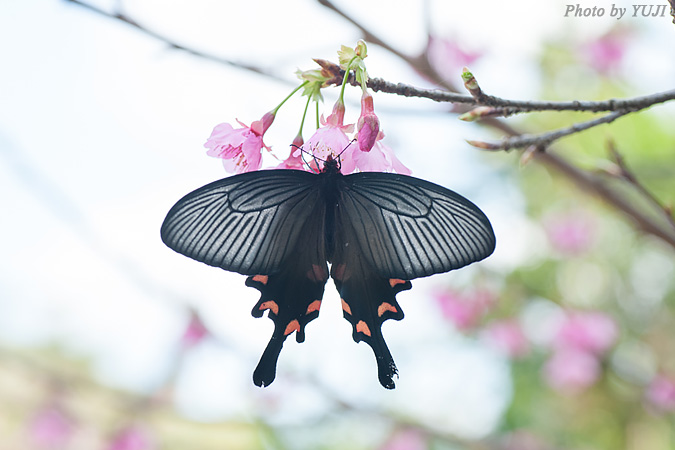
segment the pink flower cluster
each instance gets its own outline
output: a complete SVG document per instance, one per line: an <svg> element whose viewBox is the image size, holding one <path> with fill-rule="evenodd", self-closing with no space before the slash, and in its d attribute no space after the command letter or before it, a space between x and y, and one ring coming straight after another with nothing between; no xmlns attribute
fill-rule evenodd
<svg viewBox="0 0 675 450"><path fill-rule="evenodd" d="M466 330L474 328L493 304L495 300L493 293L486 290L477 290L466 293L448 290L436 294L435 298L440 309L444 317L454 324L459 330Z"/></svg>
<svg viewBox="0 0 675 450"><path fill-rule="evenodd" d="M668 413L675 412L675 379L660 374L653 379L647 388L645 394L645 399L650 407L658 413Z"/></svg>
<svg viewBox="0 0 675 450"><path fill-rule="evenodd" d="M593 385L601 375L601 359L614 344L618 336L618 328L614 320L601 312L571 312L564 318L557 331L552 345L553 349L552 354L544 366L543 373L546 382L555 389L566 392L579 392Z"/></svg>
<svg viewBox="0 0 675 450"><path fill-rule="evenodd" d="M517 359L522 358L528 355L530 351L530 344L518 322L512 319L506 319L504 320L497 320L493 321L486 326L483 334L484 338L490 345L510 358Z"/></svg>
<svg viewBox="0 0 675 450"><path fill-rule="evenodd" d="M557 214L548 218L545 222L545 227L546 233L551 244L557 251L566 255L575 255L584 252L593 244L595 227L591 219L587 216L581 213L575 213L573 214Z"/></svg>
<svg viewBox="0 0 675 450"><path fill-rule="evenodd" d="M397 159L392 150L380 141L385 137L379 126L379 120L374 111L372 95L364 93L362 99L362 111L357 123L357 137L358 145L354 145L348 135L354 131L354 124L344 124L345 106L340 101L336 103L331 114L326 118L321 117L321 126L305 144L299 135L292 144L297 148L288 158L278 165L276 169L318 170L322 169L311 162L313 156L319 161L325 161L329 157L341 160L341 172L347 174L357 171L384 171L411 174L410 170ZM262 164L262 148L268 148L263 141L264 135L276 116L272 112L265 114L261 120L253 122L250 127L239 122L242 127L234 129L228 122L217 125L205 145L208 155L223 159L223 165L228 172L240 173L259 170ZM303 152L309 154L309 164L303 164Z"/></svg>

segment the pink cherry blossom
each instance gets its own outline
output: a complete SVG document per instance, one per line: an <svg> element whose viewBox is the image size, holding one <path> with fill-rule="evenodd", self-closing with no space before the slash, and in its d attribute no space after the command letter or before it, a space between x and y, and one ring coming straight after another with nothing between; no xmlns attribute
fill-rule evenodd
<svg viewBox="0 0 675 450"><path fill-rule="evenodd" d="M597 355L605 353L616 341L618 334L618 329L614 320L605 314L600 312L574 312L569 314L563 321L555 336L554 345L558 348L571 348Z"/></svg>
<svg viewBox="0 0 675 450"><path fill-rule="evenodd" d="M279 169L285 169L306 170L307 166L304 161L301 154L297 149L303 146L304 142L302 136L298 134L292 143L292 148L288 158L287 158L274 168Z"/></svg>
<svg viewBox="0 0 675 450"><path fill-rule="evenodd" d="M667 377L663 375L657 375L651 382L647 388L645 394L645 398L649 405L656 409L659 412L675 412L675 379Z"/></svg>
<svg viewBox="0 0 675 450"><path fill-rule="evenodd" d="M241 173L260 169L262 163L261 152L263 147L268 148L263 141L263 135L272 123L275 117L273 113L266 113L261 120L253 122L250 127L238 121L242 127L235 129L228 123L223 123L216 126L204 146L208 148L207 155L223 159L223 164L227 172Z"/></svg>
<svg viewBox="0 0 675 450"><path fill-rule="evenodd" d="M614 28L599 38L586 45L582 50L584 58L592 68L601 74L608 75L617 71L621 64L625 54L629 35L629 31L624 28Z"/></svg>
<svg viewBox="0 0 675 450"><path fill-rule="evenodd" d="M403 429L395 431L392 435L382 447L380 447L380 450L426 450L428 446L427 440L420 430L412 429Z"/></svg>
<svg viewBox="0 0 675 450"><path fill-rule="evenodd" d="M553 388L560 391L569 392L579 392L589 387L595 383L601 374L601 368L600 363L595 355L586 351L573 348L557 349L548 360L545 365L543 371L546 382Z"/></svg>
<svg viewBox="0 0 675 450"><path fill-rule="evenodd" d="M394 172L407 175L411 175L411 170L402 164L395 155L392 149L381 142L384 134L380 132L377 140L371 150L366 152L358 149L351 154L357 169L364 172L370 171L385 172Z"/></svg>
<svg viewBox="0 0 675 450"><path fill-rule="evenodd" d="M373 147L378 136L379 130L379 120L374 111L373 99L372 95L364 91L361 101L361 114L357 122L357 138L359 145L359 149L363 152L369 152Z"/></svg>
<svg viewBox="0 0 675 450"><path fill-rule="evenodd" d="M527 355L530 350L530 345L519 324L514 320L499 320L490 323L485 329L484 334L486 340L493 346L507 356L513 358L521 358Z"/></svg>
<svg viewBox="0 0 675 450"><path fill-rule="evenodd" d="M158 448L149 432L143 428L137 425L131 425L120 430L113 438L106 450L153 450Z"/></svg>
<svg viewBox="0 0 675 450"><path fill-rule="evenodd" d="M322 125L306 143L303 148L318 158L319 160L324 161L330 156L334 159L340 159L341 163L341 170L343 174L348 174L353 172L356 168L353 156L355 146L350 145L350 140L346 133L353 131L353 124L347 125L343 124L345 109L343 103L337 102L334 107L333 112L325 119L321 118ZM294 156L300 155L301 151L296 149Z"/></svg>
<svg viewBox="0 0 675 450"><path fill-rule="evenodd" d="M73 421L63 410L59 405L52 404L39 411L30 423L29 428L30 438L35 444L41 448L65 448L68 442L71 438L75 430L75 425Z"/></svg>
<svg viewBox="0 0 675 450"><path fill-rule="evenodd" d="M550 242L555 249L562 253L569 255L575 255L587 250L591 245L594 239L594 225L592 221L588 216L581 214L572 214L562 215L558 214L549 218L545 222L545 229Z"/></svg>
<svg viewBox="0 0 675 450"><path fill-rule="evenodd" d="M448 291L436 294L436 300L441 310L442 314L458 328L461 330L467 330L475 326L487 311L494 301L494 297L492 293L484 290L478 290L467 294L463 294L453 291Z"/></svg>

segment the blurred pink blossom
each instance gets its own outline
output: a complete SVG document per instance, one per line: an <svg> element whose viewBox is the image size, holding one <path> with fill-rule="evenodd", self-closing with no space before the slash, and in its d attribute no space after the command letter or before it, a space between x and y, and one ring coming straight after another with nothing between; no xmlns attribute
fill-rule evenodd
<svg viewBox="0 0 675 450"><path fill-rule="evenodd" d="M599 378L601 369L600 359L611 347L616 342L618 335L618 328L614 320L602 312L594 311L589 312L575 311L567 314L561 323L552 342L553 352L544 368L544 376L551 387L562 390L573 391L579 391L592 385Z"/></svg>
<svg viewBox="0 0 675 450"><path fill-rule="evenodd" d="M391 437L387 441L379 450L425 450L428 448L427 441L422 432L416 429L409 428L411 429L404 429L395 431Z"/></svg>
<svg viewBox="0 0 675 450"><path fill-rule="evenodd" d="M519 324L514 320L499 320L494 321L487 325L484 331L484 336L490 344L510 358L521 358L527 355L530 350L530 344L523 332Z"/></svg>
<svg viewBox="0 0 675 450"><path fill-rule="evenodd" d="M471 65L475 61L482 56L482 53L468 51L459 44L457 39L441 38L434 36L429 36L427 47L427 52L428 58L433 68L442 76L451 79L456 76L456 80L460 80L459 75L463 67Z"/></svg>
<svg viewBox="0 0 675 450"><path fill-rule="evenodd" d="M547 219L544 224L547 235L552 246L559 252L570 255L578 254L588 249L591 245L594 239L594 227L590 218L582 214L558 214Z"/></svg>
<svg viewBox="0 0 675 450"><path fill-rule="evenodd" d="M75 424L71 418L57 404L52 404L42 409L38 412L30 423L29 428L30 440L37 446L41 448L50 449L65 448L75 431Z"/></svg>
<svg viewBox="0 0 675 450"><path fill-rule="evenodd" d="M122 429L115 435L106 450L153 450L158 448L153 439L149 431L137 425L132 425Z"/></svg>
<svg viewBox="0 0 675 450"><path fill-rule="evenodd" d="M263 136L273 121L275 116L271 113L266 113L261 120L253 122L250 127L240 122L241 128L234 129L229 123L223 123L216 126L204 146L208 149L207 155L223 159L223 164L227 172L243 173L260 169L262 163L261 152L263 147L268 148L263 142Z"/></svg>
<svg viewBox="0 0 675 450"><path fill-rule="evenodd" d="M463 294L453 291L446 291L441 293L437 293L435 297L443 315L461 330L467 330L475 326L494 302L494 295L490 292L486 290L475 290L475 291Z"/></svg>
<svg viewBox="0 0 675 450"><path fill-rule="evenodd" d="M546 363L544 369L544 377L548 384L553 388L560 391L577 392L589 387L596 382L600 375L601 371L601 366L596 356L592 354L582 350L570 348L556 350Z"/></svg>
<svg viewBox="0 0 675 450"><path fill-rule="evenodd" d="M615 28L597 39L589 43L582 48L582 54L587 63L599 73L605 75L609 75L617 71L623 60L628 42L629 32L626 28Z"/></svg>
<svg viewBox="0 0 675 450"><path fill-rule="evenodd" d="M200 342L209 335L209 332L198 313L192 309L190 312L190 318L181 340L184 347L192 347Z"/></svg>
<svg viewBox="0 0 675 450"><path fill-rule="evenodd" d="M607 351L616 341L618 334L618 329L616 323L612 318L601 312L574 312L567 315L561 324L555 336L554 345L559 348L572 348L594 354L599 355Z"/></svg>
<svg viewBox="0 0 675 450"><path fill-rule="evenodd" d="M659 412L675 412L675 380L662 375L657 375L651 382L647 388L645 394L645 398L649 405L655 408Z"/></svg>

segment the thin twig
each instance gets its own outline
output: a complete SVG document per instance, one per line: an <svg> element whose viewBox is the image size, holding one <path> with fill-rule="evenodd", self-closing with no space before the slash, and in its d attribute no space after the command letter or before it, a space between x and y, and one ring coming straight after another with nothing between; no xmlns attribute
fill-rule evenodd
<svg viewBox="0 0 675 450"><path fill-rule="evenodd" d="M675 232L675 217L674 217L671 209L665 205L640 182L635 174L630 169L626 163L624 157L616 148L614 142L610 140L608 143L608 150L613 161L618 169L618 173L612 175L617 176L628 182L639 194L660 211L664 217L672 226Z"/></svg>
<svg viewBox="0 0 675 450"><path fill-rule="evenodd" d="M652 216L644 213L625 199L623 195L608 185L602 177L586 171L581 170L555 153L550 152L535 152L534 159L564 175L577 187L592 193L612 205L626 216L636 227L644 232L658 237L675 249L675 230L668 228L664 228L661 222L656 222Z"/></svg>
<svg viewBox="0 0 675 450"><path fill-rule="evenodd" d="M218 63L245 70L281 81L287 82L288 81L259 67L244 63L227 59L187 47L147 28L146 28L122 12L110 13L91 4L78 0L64 0L64 1L75 4L103 16L121 21L158 40L165 43L171 48L183 51L198 57L210 60Z"/></svg>
<svg viewBox="0 0 675 450"><path fill-rule="evenodd" d="M540 149L545 149L553 142L563 137L578 133L596 126L613 122L616 119L634 111L632 110L624 110L610 113L600 118L575 124L569 127L537 135L521 135L505 139L498 143L493 143L478 141L466 141L470 144L478 148L489 150L505 150L525 148L534 146Z"/></svg>
<svg viewBox="0 0 675 450"><path fill-rule="evenodd" d="M611 99L600 101L566 101L562 102L514 100L506 99L486 94L478 87L474 90L474 95L468 95L437 89L424 89L402 83L392 83L380 78L370 78L367 86L374 91L395 94L399 96L425 98L438 102L458 103L476 106L486 106L502 108L510 108L509 113L520 112L547 111L608 112L630 110L638 110L675 99L675 89L658 93L626 99ZM336 64L323 60L322 68L334 74L334 84L339 85L345 72ZM352 75L348 79L349 83L355 86L359 84Z"/></svg>

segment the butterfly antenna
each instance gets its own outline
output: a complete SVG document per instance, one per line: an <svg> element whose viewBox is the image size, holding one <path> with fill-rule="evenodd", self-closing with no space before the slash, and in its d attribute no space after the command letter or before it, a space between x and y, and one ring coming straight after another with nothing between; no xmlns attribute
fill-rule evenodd
<svg viewBox="0 0 675 450"><path fill-rule="evenodd" d="M349 147L351 145L358 140L355 138L353 139L352 139L342 151L338 154L336 158L338 163L338 168L341 168L341 156Z"/></svg>
<svg viewBox="0 0 675 450"><path fill-rule="evenodd" d="M291 144L291 146L301 151L301 157L304 163L311 169L313 169L313 168L305 159L305 154L309 154L312 157L317 168L320 167L319 162L320 161L324 163L326 162L326 161L314 155L313 153L306 150L300 146L294 145L296 144Z"/></svg>

